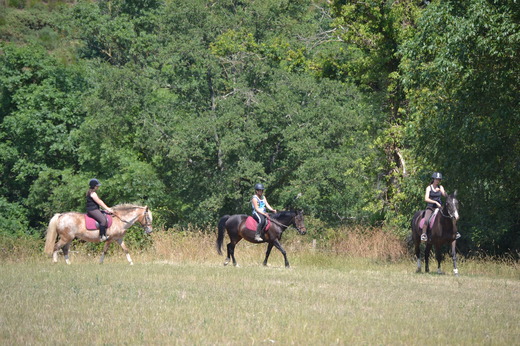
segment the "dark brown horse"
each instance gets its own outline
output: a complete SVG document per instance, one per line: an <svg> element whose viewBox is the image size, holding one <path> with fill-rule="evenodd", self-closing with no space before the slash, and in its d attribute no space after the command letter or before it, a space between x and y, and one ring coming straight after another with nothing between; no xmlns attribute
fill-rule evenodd
<svg viewBox="0 0 520 346"><path fill-rule="evenodd" d="M455 275L458 275L456 252L456 245L457 223L459 219L457 193L455 190L455 193L447 197L446 203L442 209L437 214L432 227L428 227L427 233L428 239L424 250L425 266L425 272L429 272L429 257L432 246L435 246L435 252L438 265L438 273L443 274L440 268L443 255L441 250L444 244L451 244L451 252L454 268L453 270ZM417 272L421 272L421 252L420 247L422 230L419 225L424 211L417 211L413 217L411 222L412 232L412 237L415 247L415 252L417 260Z"/></svg>
<svg viewBox="0 0 520 346"><path fill-rule="evenodd" d="M290 267L287 257L286 252L280 244L282 233L291 225L295 226L298 232L302 235L306 233L302 211L283 211L275 214L269 214L271 225L269 229L264 233L263 241L268 243L265 260L262 265L266 266L271 251L274 245L284 256L285 263L285 267ZM216 244L218 253L222 255L221 250L226 229L231 242L227 244L227 257L224 263L226 265L232 260L234 265L238 266L234 254L234 250L237 243L242 239L244 239L252 243L259 243L254 240L255 231L247 229L245 225L248 215L238 214L234 215L226 215L221 218L218 224L218 234Z"/></svg>

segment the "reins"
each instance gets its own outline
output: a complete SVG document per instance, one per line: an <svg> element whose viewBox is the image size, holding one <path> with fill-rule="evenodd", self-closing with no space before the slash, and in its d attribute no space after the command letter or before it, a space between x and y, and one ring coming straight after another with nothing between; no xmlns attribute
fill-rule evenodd
<svg viewBox="0 0 520 346"><path fill-rule="evenodd" d="M122 218L117 214L115 213L110 214L113 215L113 216L118 218L119 219L123 222L127 224L133 223L132 224L136 222L134 221L135 222L129 221L127 221ZM137 215L136 220L138 217Z"/></svg>
<svg viewBox="0 0 520 346"><path fill-rule="evenodd" d="M440 213L443 217L452 219L456 218L450 214L449 209L448 210L448 215L445 215L443 211L444 208L443 207L440 211ZM448 208L447 206L446 204L446 208Z"/></svg>
<svg viewBox="0 0 520 346"><path fill-rule="evenodd" d="M270 221L278 225L279 226L286 228L290 226L290 223L289 225L285 225L271 218L269 218Z"/></svg>
<svg viewBox="0 0 520 346"><path fill-rule="evenodd" d="M150 227L151 225L148 220L148 216L146 210L144 213L144 218L145 224L141 226L144 227ZM116 217L122 221L123 222L127 224L132 224L136 222L134 221L127 221L122 218L117 214L116 213L112 213L112 215ZM138 216L135 218L137 219L140 217ZM144 208L142 207L135 207L138 208Z"/></svg>

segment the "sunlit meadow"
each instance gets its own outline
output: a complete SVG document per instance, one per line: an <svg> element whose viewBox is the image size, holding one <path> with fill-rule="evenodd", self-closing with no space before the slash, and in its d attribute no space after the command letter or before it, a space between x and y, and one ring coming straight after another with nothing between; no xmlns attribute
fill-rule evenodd
<svg viewBox="0 0 520 346"><path fill-rule="evenodd" d="M144 252L132 251L135 266L129 266L121 250L113 245L103 265L98 264L98 253L87 251L83 243L77 243L71 255L72 265L67 266L61 256L59 264L52 264L50 259L41 254L2 256L0 294L0 343L5 344L301 344L518 344L520 337L518 318L520 307L520 272L517 262L460 259L460 277L452 276L450 260L442 264L447 274L415 274L415 264L405 247L391 236L381 232L352 232L325 245L306 236L291 234L283 241L291 263L291 269L284 268L282 255L274 248L267 267L261 266L266 246L242 242L235 248L239 267L223 266L224 257L216 254L214 233L155 232L152 246Z"/></svg>

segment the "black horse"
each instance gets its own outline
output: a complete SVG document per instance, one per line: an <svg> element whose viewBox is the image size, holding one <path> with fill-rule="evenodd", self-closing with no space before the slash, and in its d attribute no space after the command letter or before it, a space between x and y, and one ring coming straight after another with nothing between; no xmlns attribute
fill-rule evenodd
<svg viewBox="0 0 520 346"><path fill-rule="evenodd" d="M274 245L283 255L285 260L285 267L290 267L287 257L286 252L280 244L281 235L290 225L294 225L300 234L306 234L306 229L304 223L302 211L283 211L275 214L269 214L271 225L269 229L265 231L263 239L268 245L265 259L262 265L266 266L271 251ZM224 263L226 266L232 258L234 266L238 266L234 254L234 250L236 245L242 238L252 243L259 243L254 239L255 231L246 228L246 223L247 215L240 214L226 215L221 218L218 224L218 234L216 244L217 252L222 255L221 250L226 229L231 242L227 244L227 257Z"/></svg>
<svg viewBox="0 0 520 346"><path fill-rule="evenodd" d="M425 272L429 272L429 256L432 246L435 246L435 250L438 267L438 273L442 274L440 267L443 256L441 249L443 244L451 243L451 252L454 268L453 270L455 275L458 275L456 252L456 245L457 223L459 218L458 207L459 202L456 197L457 193L455 190L454 194L448 196L446 203L442 209L437 214L432 227L428 227L427 234L428 238L426 245L424 254L425 260ZM420 249L422 229L419 225L424 211L419 211L414 214L411 222L412 232L412 237L415 247L415 252L417 260L417 272L421 272L421 264Z"/></svg>

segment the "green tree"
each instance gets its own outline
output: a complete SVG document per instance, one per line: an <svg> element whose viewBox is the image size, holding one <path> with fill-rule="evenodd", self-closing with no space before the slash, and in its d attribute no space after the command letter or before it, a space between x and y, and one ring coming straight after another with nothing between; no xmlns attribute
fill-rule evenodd
<svg viewBox="0 0 520 346"><path fill-rule="evenodd" d="M403 177L407 176L407 153L403 137L403 123L406 119L407 103L399 67L402 56L400 52L401 45L414 34L415 21L424 6L419 2L409 0L405 1L381 0L376 1L338 0L330 3L335 33L345 42L341 54L334 55L332 61L325 59L326 76L353 81L377 100L386 116L379 126L381 130L374 140L374 144L385 157L384 164L379 166L380 171L372 174L381 174L384 183L380 187L381 191L380 196L383 202L381 210L389 222L394 223L393 219L408 211L404 206L408 198L403 189Z"/></svg>
<svg viewBox="0 0 520 346"><path fill-rule="evenodd" d="M76 153L77 144L70 135L79 126L85 115L81 110L80 94L85 85L85 81L82 77L82 69L78 66L65 66L58 63L41 48L32 46L18 46L11 44L6 44L1 47L2 53L0 57L0 97L2 105L0 129L2 170L0 174L2 195L14 203L24 204L31 186L41 172L49 168L57 169L77 168ZM37 211L33 210L29 214L32 220Z"/></svg>
<svg viewBox="0 0 520 346"><path fill-rule="evenodd" d="M520 138L519 84L520 68L520 33L518 4L514 2L472 0L467 2L449 1L431 3L418 23L417 33L403 48L404 59L402 64L412 115L406 125L408 139L413 147L418 163L426 170L434 168L443 171L448 179L451 189L458 188L462 202L461 222L465 235L470 235L478 248L490 251L519 248L520 200L519 196Z"/></svg>

